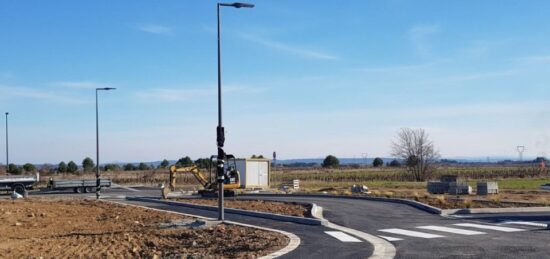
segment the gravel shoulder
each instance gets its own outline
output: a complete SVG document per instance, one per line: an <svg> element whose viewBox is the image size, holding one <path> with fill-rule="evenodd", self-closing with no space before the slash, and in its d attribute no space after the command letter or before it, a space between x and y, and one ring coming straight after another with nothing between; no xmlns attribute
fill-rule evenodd
<svg viewBox="0 0 550 259"><path fill-rule="evenodd" d="M278 233L232 225L220 224L207 224L197 227L201 222L189 217L103 202L74 199L34 199L10 201L0 199L0 254L9 258L68 258L72 257L137 258L254 258L272 253L286 246L289 242L287 237Z"/></svg>

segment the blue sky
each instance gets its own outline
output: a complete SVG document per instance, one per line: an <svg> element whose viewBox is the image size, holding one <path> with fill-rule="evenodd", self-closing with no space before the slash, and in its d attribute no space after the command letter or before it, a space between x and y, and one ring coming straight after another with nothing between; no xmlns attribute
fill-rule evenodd
<svg viewBox="0 0 550 259"><path fill-rule="evenodd" d="M316 1L261 1L252 9L224 8L222 12L224 111L227 152L241 157L277 151L279 158L315 158L333 154L341 157L388 156L395 133L402 127L426 128L443 156L515 156L516 145L526 145L526 157L550 154L550 1ZM100 98L102 162L150 161L189 155L193 158L211 156L215 151L216 101L216 17L214 1L28 1L0 0L0 111L10 111L10 157L13 162L56 163L62 160L81 161L84 156L95 156L94 87L118 87L116 91L102 92Z"/></svg>

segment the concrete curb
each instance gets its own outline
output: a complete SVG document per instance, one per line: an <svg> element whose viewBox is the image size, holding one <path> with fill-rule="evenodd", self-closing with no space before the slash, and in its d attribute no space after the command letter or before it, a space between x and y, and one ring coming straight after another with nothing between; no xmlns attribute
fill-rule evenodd
<svg viewBox="0 0 550 259"><path fill-rule="evenodd" d="M516 207L512 208L482 208L460 209L446 209L441 211L441 215L454 215L475 214L487 214L510 213L518 213L541 212L550 212L550 207Z"/></svg>
<svg viewBox="0 0 550 259"><path fill-rule="evenodd" d="M395 198L371 197L347 196L332 195L312 194L243 194L239 195L244 197L248 196L281 197L302 197L325 198L335 198L351 199L364 200L375 201L396 203L408 205L433 214L442 214L442 210L440 209L426 204L411 200Z"/></svg>
<svg viewBox="0 0 550 259"><path fill-rule="evenodd" d="M388 241L373 235L353 229L338 225L328 221L327 227L347 233L358 237L363 239L369 243L373 245L373 254L368 259L390 259L394 258L396 254L396 250L394 246ZM314 203L311 212L313 217L320 219L325 220L323 216L323 207L318 206Z"/></svg>
<svg viewBox="0 0 550 259"><path fill-rule="evenodd" d="M412 200L395 198L371 197L344 196L334 195L308 194L241 194L241 196L274 197L303 197L326 198L333 198L354 199L376 201L398 203L408 205L433 214L437 214L443 216L474 214L487 214L510 213L549 212L550 212L550 207L525 207L503 208L476 208L466 209L468 208L460 209L442 209Z"/></svg>
<svg viewBox="0 0 550 259"><path fill-rule="evenodd" d="M259 229L268 231L281 233L289 238L289 244L285 247L279 250L267 255L260 257L260 259L266 259L277 258L291 252L300 246L301 240L298 236L292 233L276 229L269 228L252 225L246 224L230 221L224 221L224 223L229 224ZM99 201L113 203L125 206L132 206L150 210L180 215L208 220L216 221L216 219L196 215L164 210L137 205L120 202L105 200L101 200Z"/></svg>
<svg viewBox="0 0 550 259"><path fill-rule="evenodd" d="M291 216L282 215L270 213L262 212L251 211L239 209L225 208L225 213L229 213L242 215L263 218L274 220L289 222L308 225L327 225L328 221L324 219L310 218ZM169 201L147 198L131 197L127 197L128 200L162 203L177 206L181 206L186 207L206 210L213 211L217 211L217 206L200 205L188 203L180 202Z"/></svg>

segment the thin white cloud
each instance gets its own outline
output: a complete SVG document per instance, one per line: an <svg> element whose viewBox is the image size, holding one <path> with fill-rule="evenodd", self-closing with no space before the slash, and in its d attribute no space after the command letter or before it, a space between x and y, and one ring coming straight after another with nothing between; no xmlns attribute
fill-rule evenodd
<svg viewBox="0 0 550 259"><path fill-rule="evenodd" d="M259 44L272 49L288 53L305 58L313 59L332 60L336 60L339 58L334 55L322 52L306 49L299 47L293 46L283 43L261 37L256 35L248 34L241 34L242 38L249 41Z"/></svg>
<svg viewBox="0 0 550 259"><path fill-rule="evenodd" d="M543 63L550 62L550 55L541 55L539 56L532 56L520 58L519 60L524 62L533 63Z"/></svg>
<svg viewBox="0 0 550 259"><path fill-rule="evenodd" d="M422 69L429 68L441 63L440 61L436 61L432 62L420 64L406 65L387 66L375 67L369 67L357 69L360 71L367 72L380 72L384 73L389 72L400 72L417 70Z"/></svg>
<svg viewBox="0 0 550 259"><path fill-rule="evenodd" d="M454 75L446 76L425 81L419 83L424 84L437 84L448 83L468 81L482 80L486 79L503 78L514 76L519 74L519 70L505 70L501 71L496 71L476 73L459 75Z"/></svg>
<svg viewBox="0 0 550 259"><path fill-rule="evenodd" d="M107 83L103 83L87 81L62 81L58 82L54 82L49 85L73 89L92 89L106 87L112 87L112 84Z"/></svg>
<svg viewBox="0 0 550 259"><path fill-rule="evenodd" d="M431 24L425 24L421 25L416 25L412 27L408 30L407 35L418 52L425 55L428 50L428 44L426 38L431 35L439 32L441 28L437 25Z"/></svg>
<svg viewBox="0 0 550 259"><path fill-rule="evenodd" d="M74 96L70 96L65 94L52 91L48 91L40 89L25 87L18 86L0 85L0 99L12 100L18 98L31 99L51 102L55 103L72 104L82 104L87 102L81 99Z"/></svg>
<svg viewBox="0 0 550 259"><path fill-rule="evenodd" d="M217 95L217 87L209 87L207 88L203 88L185 89L181 88L177 89L173 88L154 88L137 92L136 91L135 96L144 101L151 102L183 102L196 100L208 97L212 97ZM222 88L223 93L245 93L254 94L263 92L268 89L264 87L253 87L238 85L227 85Z"/></svg>
<svg viewBox="0 0 550 259"><path fill-rule="evenodd" d="M154 102L159 101L166 102L189 101L199 98L201 98L212 95L210 89L206 90L207 89L164 89L160 88L158 89L154 89L144 90L136 93L135 95L139 98L145 101Z"/></svg>
<svg viewBox="0 0 550 259"><path fill-rule="evenodd" d="M140 24L142 25L138 25L137 29L144 32L161 35L172 35L174 34L174 30L172 28L165 26L154 24Z"/></svg>

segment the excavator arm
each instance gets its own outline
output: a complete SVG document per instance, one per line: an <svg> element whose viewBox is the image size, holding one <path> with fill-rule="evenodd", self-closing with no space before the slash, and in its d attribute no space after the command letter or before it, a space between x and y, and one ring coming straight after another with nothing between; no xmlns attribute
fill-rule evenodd
<svg viewBox="0 0 550 259"><path fill-rule="evenodd" d="M170 167L170 188L173 192L175 190L176 182L176 174L179 173L188 173L193 174L193 175L202 186L206 189L210 189L210 183L200 171L198 167L196 166L184 167L178 168L178 167L174 165Z"/></svg>

